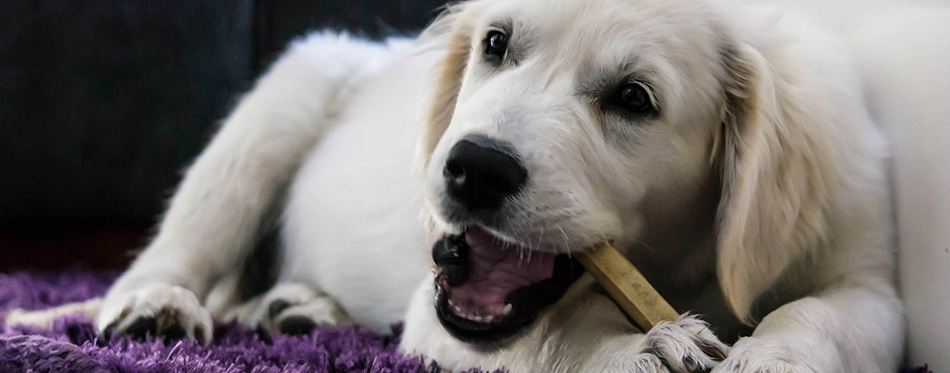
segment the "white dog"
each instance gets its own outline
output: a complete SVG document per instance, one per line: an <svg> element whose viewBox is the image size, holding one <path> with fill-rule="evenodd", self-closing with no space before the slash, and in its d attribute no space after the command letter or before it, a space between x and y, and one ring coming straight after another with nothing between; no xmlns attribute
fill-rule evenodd
<svg viewBox="0 0 950 373"><path fill-rule="evenodd" d="M894 289L892 222L884 165L886 150L862 100L860 82L835 39L792 17L746 12L691 0L475 0L451 7L417 41L393 40L383 46L320 33L294 44L246 96L184 178L154 240L109 292L96 319L100 328L135 334L146 332L208 339L212 317L231 318L289 333L307 332L316 326L353 322L383 330L400 319L406 322L401 349L432 358L448 369L508 367L511 371L758 372L895 372L902 358L903 309ZM644 333L635 329L599 287L569 256L606 240L622 250L683 316Z"/></svg>

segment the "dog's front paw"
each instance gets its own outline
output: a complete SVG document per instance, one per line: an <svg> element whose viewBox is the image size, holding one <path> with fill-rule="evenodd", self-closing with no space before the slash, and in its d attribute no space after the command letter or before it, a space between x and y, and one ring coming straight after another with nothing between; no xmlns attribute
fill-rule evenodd
<svg viewBox="0 0 950 373"><path fill-rule="evenodd" d="M130 335L137 338L142 338L148 333L154 336L163 336L169 339L193 338L205 344L209 343L212 336L212 320L208 311L202 306L193 292L181 287L161 284L125 294L109 297L115 299L107 299L97 319L97 325L101 331L111 331L119 335Z"/></svg>
<svg viewBox="0 0 950 373"><path fill-rule="evenodd" d="M274 332L291 335L309 334L314 328L347 324L351 322L340 305L329 296L314 290L306 285L295 283L283 283L277 285L266 294L259 308L254 313L248 323L252 325L260 325Z"/></svg>
<svg viewBox="0 0 950 373"><path fill-rule="evenodd" d="M684 314L675 322L664 322L657 325L646 334L638 346L639 353L630 360L625 362L622 371L643 373L662 372L707 372L726 358L730 348L721 342L709 329L708 324L689 314Z"/></svg>
<svg viewBox="0 0 950 373"><path fill-rule="evenodd" d="M763 341L754 337L747 337L739 340L733 347L729 357L714 369L713 373L807 373L816 371L801 362L797 362L788 355L788 349L780 345Z"/></svg>

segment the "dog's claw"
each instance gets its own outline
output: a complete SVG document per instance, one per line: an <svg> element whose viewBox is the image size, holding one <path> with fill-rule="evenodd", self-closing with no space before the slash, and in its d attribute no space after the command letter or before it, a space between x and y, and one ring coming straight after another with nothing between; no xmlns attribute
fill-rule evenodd
<svg viewBox="0 0 950 373"><path fill-rule="evenodd" d="M698 346L704 354L718 361L723 361L727 359L727 354L719 347L711 344L703 343L699 343Z"/></svg>

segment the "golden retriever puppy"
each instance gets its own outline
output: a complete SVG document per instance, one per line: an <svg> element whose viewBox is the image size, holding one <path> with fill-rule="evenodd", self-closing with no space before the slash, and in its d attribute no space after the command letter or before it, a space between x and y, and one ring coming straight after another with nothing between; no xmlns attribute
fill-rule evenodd
<svg viewBox="0 0 950 373"><path fill-rule="evenodd" d="M184 178L154 240L104 298L96 323L120 333L156 333L209 339L212 317L231 318L289 333L306 333L318 326L353 322L382 330L401 319L406 322L401 348L409 354L422 354L451 369L508 367L511 371L726 372L894 372L902 359L903 309L894 289L893 228L884 165L886 149L863 102L861 84L841 46L829 35L792 16L689 0L475 0L452 6L418 39L377 44L321 33L296 42L244 98ZM570 255L609 240L646 275L683 316L648 331L637 330Z"/></svg>

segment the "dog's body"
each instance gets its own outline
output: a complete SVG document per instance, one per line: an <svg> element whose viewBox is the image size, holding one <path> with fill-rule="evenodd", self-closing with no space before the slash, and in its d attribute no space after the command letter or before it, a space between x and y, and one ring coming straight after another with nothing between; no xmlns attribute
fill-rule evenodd
<svg viewBox="0 0 950 373"><path fill-rule="evenodd" d="M430 357L451 369L507 367L513 371L742 371L893 372L901 361L902 311L893 286L893 240L884 170L885 148L863 104L859 84L840 48L820 33L783 17L768 16L747 24L704 5L677 1L560 1L553 7L538 2L481 0L454 7L418 41L395 40L381 46L323 33L295 43L241 102L210 146L190 169L162 222L158 236L108 293L98 319L99 327L132 333L149 331L207 339L212 315L289 332L351 321L382 330L397 321L407 321L401 348ZM728 348L693 315L640 334L586 274L526 322L498 337L482 333L493 320L509 316L488 299L470 314L441 305L442 298L470 292L464 280L444 280L447 264L432 274L432 246L444 236L462 235L470 250L480 250L479 234L526 254L525 267L608 240L623 251L678 310L701 313L723 337L739 333L740 320L757 325L753 334ZM514 162L519 185L494 206L485 208L454 189L461 178L449 167L464 141L498 165ZM258 296L243 290L248 270L275 247L275 285ZM496 45L491 33L503 33L505 50L492 66ZM614 84L621 84L621 103L611 101ZM465 299L474 302L492 297L478 295ZM474 336L476 344L458 341Z"/></svg>

